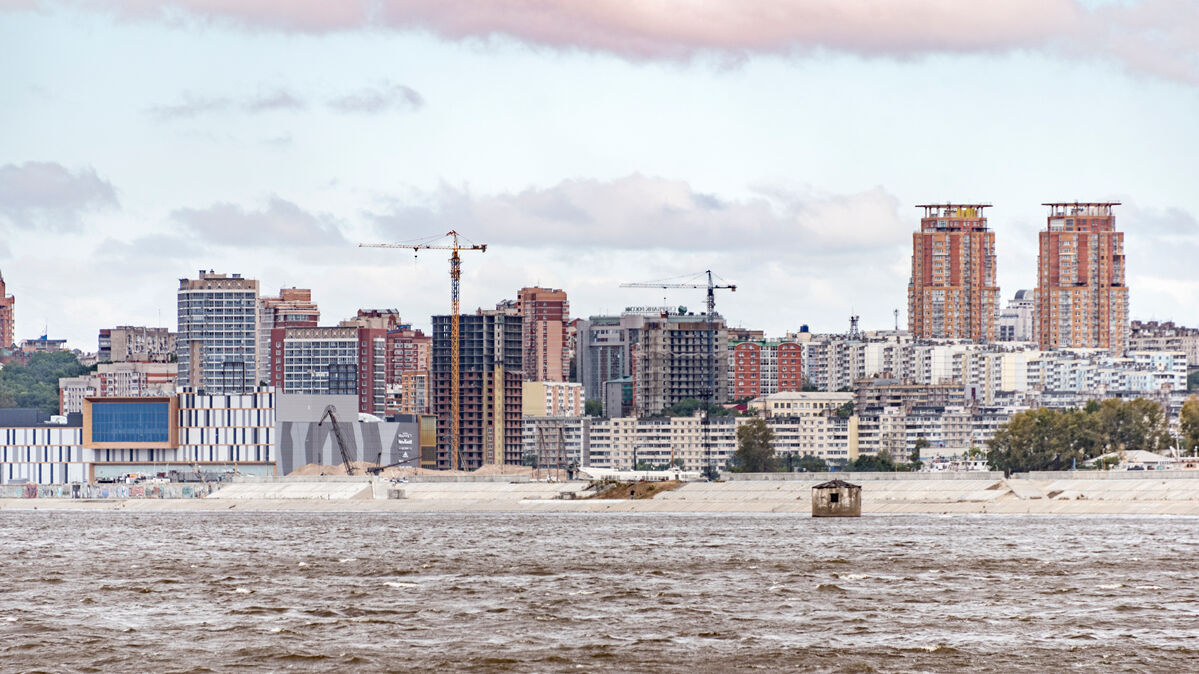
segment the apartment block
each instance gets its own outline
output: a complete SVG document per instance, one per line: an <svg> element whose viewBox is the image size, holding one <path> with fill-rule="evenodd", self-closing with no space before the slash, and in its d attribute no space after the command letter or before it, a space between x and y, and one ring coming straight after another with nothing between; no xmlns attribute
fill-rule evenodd
<svg viewBox="0 0 1199 674"><path fill-rule="evenodd" d="M992 342L997 339L996 324L999 302L999 289L996 283L995 235L988 227L984 211L990 204L927 204L918 206L924 210L920 230L913 234L912 272L908 300L909 331L916 339L967 339L979 342Z"/></svg>
<svg viewBox="0 0 1199 674"><path fill-rule="evenodd" d="M584 403L581 384L569 382L544 381L524 381L522 387L522 416L527 417L575 417L582 416L584 412Z"/></svg>
<svg viewBox="0 0 1199 674"><path fill-rule="evenodd" d="M569 362L568 325L570 321L570 311L567 295L563 290L535 287L525 287L518 292L517 306L522 320L522 359L526 380L566 382L569 372Z"/></svg>
<svg viewBox="0 0 1199 674"><path fill-rule="evenodd" d="M640 333L640 341L632 347L634 408L637 416L652 416L688 398L704 401L711 397L716 403L728 400L727 335L724 319L715 315L710 322L706 315L678 314L645 318Z"/></svg>
<svg viewBox="0 0 1199 674"><path fill-rule="evenodd" d="M800 391L803 387L802 346L794 342L763 340L748 341L731 341L728 356L729 400L750 399L786 391Z"/></svg>
<svg viewBox="0 0 1199 674"><path fill-rule="evenodd" d="M277 297L260 297L258 304L258 341L257 348L259 356L256 382L270 381L270 363L266 360L270 352L270 337L272 329L291 327L315 327L319 325L320 313L317 304L312 301L311 289L291 288L282 288Z"/></svg>
<svg viewBox="0 0 1199 674"><path fill-rule="evenodd" d="M460 316L460 359L459 382L460 387L459 438L459 466L451 466L450 448L453 420L452 415L451 316L433 316L433 347L432 371L433 411L438 417L438 467L473 469L485 464L520 464L523 456L522 418L523 350L521 317L505 310L480 310L477 314Z"/></svg>
<svg viewBox="0 0 1199 674"><path fill-rule="evenodd" d="M245 279L239 274L226 275L210 272L200 271L198 279L180 279L178 294L178 314L177 359L179 367L179 386L206 390L211 393L240 393L254 390L257 385L259 337L259 286L257 280Z"/></svg>
<svg viewBox="0 0 1199 674"><path fill-rule="evenodd" d="M7 348L16 344L14 323L15 313L15 296L8 294L6 284L1 271L0 273L0 348Z"/></svg>
<svg viewBox="0 0 1199 674"><path fill-rule="evenodd" d="M1199 367L1199 329L1178 326L1171 322L1143 321L1132 320L1130 326L1129 352L1163 351L1168 352L1181 352L1186 354L1189 368Z"/></svg>
<svg viewBox="0 0 1199 674"><path fill-rule="evenodd" d="M118 362L114 363L99 363L95 372L87 375L59 380L60 398L60 413L65 414L82 412L84 399L88 397L116 397L131 398L153 396L170 396L175 394L178 370L175 363L157 362Z"/></svg>
<svg viewBox="0 0 1199 674"><path fill-rule="evenodd" d="M394 393L393 401L388 407L389 412L408 414L425 414L431 411L431 385L432 337L405 324L387 331L386 336L387 361L386 366L387 385Z"/></svg>
<svg viewBox="0 0 1199 674"><path fill-rule="evenodd" d="M160 327L128 326L120 326L101 330L98 336L98 362L124 363L129 362L166 363L175 361L177 346L177 335L166 328Z"/></svg>
<svg viewBox="0 0 1199 674"><path fill-rule="evenodd" d="M281 394L302 394L354 395L358 401L358 412L380 415L386 414L386 335L383 329L358 327L276 327L270 333L270 384Z"/></svg>
<svg viewBox="0 0 1199 674"><path fill-rule="evenodd" d="M1119 356L1127 352L1129 335L1128 290L1125 280L1125 263L1122 232L1116 231L1113 209L1119 202L1076 203L1046 203L1050 210L1047 229L1039 233L1038 282L1036 301L1035 328L1039 345L1043 349L1070 348L1103 348Z"/></svg>

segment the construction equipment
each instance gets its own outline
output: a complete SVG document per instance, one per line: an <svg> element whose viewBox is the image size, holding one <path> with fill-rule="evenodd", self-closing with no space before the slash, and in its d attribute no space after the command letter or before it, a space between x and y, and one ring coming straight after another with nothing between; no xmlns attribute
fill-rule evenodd
<svg viewBox="0 0 1199 674"><path fill-rule="evenodd" d="M705 473L709 479L715 479L718 473L712 463L709 435L710 409L715 404L716 374L715 348L716 332L714 324L715 306L715 290L729 290L735 292L736 284L718 285L714 282L714 276L711 270L700 273L706 276L706 283L698 283L690 282L684 283L672 282L672 278L657 282L633 283L624 283L619 287L634 288L677 289L706 289L707 294L706 303L707 312L706 316L709 336L707 365L706 369L707 377L706 386L703 392L707 403L703 419L703 441L706 463ZM697 276L692 274L690 278Z"/></svg>
<svg viewBox="0 0 1199 674"><path fill-rule="evenodd" d="M353 468L346 450L346 444L337 420L336 413L336 408L333 404L326 407L317 427L322 426L326 419L330 420L333 433L340 452L347 475L353 475Z"/></svg>
<svg viewBox="0 0 1199 674"><path fill-rule="evenodd" d="M466 245L460 244L460 234L454 229L444 235L421 240L386 244L359 244L359 247L372 248L396 248L411 249L416 253L422 250L451 250L450 265L451 289L451 411L450 434L450 469L462 469L459 455L460 433L460 297L459 291L461 272L460 251L477 250L484 253L488 245L470 243ZM447 237L453 241L449 245L437 244L438 241Z"/></svg>

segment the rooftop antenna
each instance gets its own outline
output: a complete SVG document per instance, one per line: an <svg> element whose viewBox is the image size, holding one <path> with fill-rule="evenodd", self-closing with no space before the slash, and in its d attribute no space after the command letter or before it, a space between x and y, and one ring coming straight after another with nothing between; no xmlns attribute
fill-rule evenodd
<svg viewBox="0 0 1199 674"><path fill-rule="evenodd" d="M899 309L897 308L893 310L895 325L895 331L898 332L899 330Z"/></svg>
<svg viewBox="0 0 1199 674"><path fill-rule="evenodd" d="M859 316L855 315L850 315L850 330L848 335L850 339L858 339L860 336L858 324L859 324Z"/></svg>

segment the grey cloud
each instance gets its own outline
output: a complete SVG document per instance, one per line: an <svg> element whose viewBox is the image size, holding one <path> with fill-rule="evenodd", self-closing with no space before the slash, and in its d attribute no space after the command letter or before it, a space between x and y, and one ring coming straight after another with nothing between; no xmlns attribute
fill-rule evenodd
<svg viewBox="0 0 1199 674"><path fill-rule="evenodd" d="M329 107L340 112L367 113L378 113L390 110L417 110L424 106L424 99L417 91L405 85L393 83L389 83L376 87L369 87L332 99L328 103Z"/></svg>
<svg viewBox="0 0 1199 674"><path fill-rule="evenodd" d="M272 197L264 210L247 210L236 204L218 203L203 209L179 209L171 212L171 218L204 241L227 246L278 247L305 247L347 243L336 220L328 214L313 214L284 199Z"/></svg>
<svg viewBox="0 0 1199 674"><path fill-rule="evenodd" d="M80 217L86 212L119 207L115 189L108 181L101 179L91 167L72 171L55 162L27 162L21 165L11 164L0 166L0 220L21 228L45 227L65 231L79 230Z"/></svg>
<svg viewBox="0 0 1199 674"><path fill-rule="evenodd" d="M225 98L215 98L197 97L191 94L185 94L182 101L177 103L154 106L148 109L148 113L161 121L192 118L200 115L228 110L231 106L230 100Z"/></svg>
<svg viewBox="0 0 1199 674"><path fill-rule="evenodd" d="M508 194L477 196L463 190L444 186L429 205L396 204L383 212L369 213L383 235L399 241L453 228L466 232L473 239L493 244L532 247L639 249L653 248L698 251L752 251L765 257L782 256L789 257L902 247L911 228L900 221L897 198L878 188L856 194L831 196L778 187L757 189L750 197L731 199L694 191L686 182L634 175L612 181L568 180L551 187Z"/></svg>
<svg viewBox="0 0 1199 674"><path fill-rule="evenodd" d="M260 94L247 100L242 104L242 108L249 112L259 112L275 110L301 110L307 106L304 102L286 90L280 89L271 92Z"/></svg>

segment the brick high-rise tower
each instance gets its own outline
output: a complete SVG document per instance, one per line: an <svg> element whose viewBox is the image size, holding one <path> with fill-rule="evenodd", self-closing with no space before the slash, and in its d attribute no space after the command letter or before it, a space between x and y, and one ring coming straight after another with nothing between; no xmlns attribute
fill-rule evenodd
<svg viewBox="0 0 1199 674"><path fill-rule="evenodd" d="M569 361L567 337L567 325L570 320L569 304L566 293L561 290L536 287L525 287L519 291L517 304L522 320L523 329L522 340L524 376L526 381L566 381L569 370Z"/></svg>
<svg viewBox="0 0 1199 674"><path fill-rule="evenodd" d="M915 338L937 338L968 339L978 342L996 341L996 318L1000 291L996 283L996 262L994 233L989 230L983 211L990 204L930 204L917 206L924 209L920 231L913 234L912 276L909 286L909 329Z"/></svg>
<svg viewBox="0 0 1199 674"><path fill-rule="evenodd" d="M14 324L15 297L6 293L6 285L1 272L0 274L0 348L6 348L15 345Z"/></svg>
<svg viewBox="0 0 1199 674"><path fill-rule="evenodd" d="M1048 229L1039 233L1038 281L1034 327L1037 341L1042 349L1063 348L1103 348L1120 355L1126 352L1129 338L1128 289L1125 283L1125 264L1122 232L1115 231L1115 219L1111 208L1119 202L1093 203L1049 203Z"/></svg>

